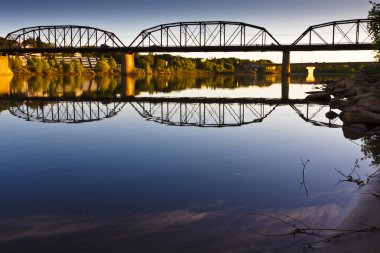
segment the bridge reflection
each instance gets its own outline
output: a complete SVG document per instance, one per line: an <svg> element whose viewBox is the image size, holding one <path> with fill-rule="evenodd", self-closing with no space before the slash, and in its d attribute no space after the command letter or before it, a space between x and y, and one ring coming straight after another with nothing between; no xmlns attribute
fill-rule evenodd
<svg viewBox="0 0 380 253"><path fill-rule="evenodd" d="M234 127L263 122L267 118L280 106L290 106L302 120L315 126L338 128L342 126L338 121L338 118L333 119L329 119L324 115L327 111L331 110L327 104L310 104L302 100L264 99L236 99L214 98L159 98L147 97L143 98L129 97L131 98L82 100L73 98L70 100L62 98L30 98L26 100L15 99L11 100L12 105L8 107L11 114L17 117L30 121L35 121L47 123L78 123L89 122L114 117L128 104L142 117L147 120L161 124L173 126L214 127Z"/></svg>
<svg viewBox="0 0 380 253"><path fill-rule="evenodd" d="M16 117L22 118L28 121L37 121L47 123L78 123L95 121L114 116L124 107L125 103L118 102L105 104L98 101L40 101L27 101L13 106L9 108L9 112Z"/></svg>
<svg viewBox="0 0 380 253"><path fill-rule="evenodd" d="M131 103L133 107L140 115L148 120L157 122L163 124L179 126L217 127L225 127L238 126L261 122L273 112L277 106L261 103L212 103L200 102L196 103L188 102L165 102L155 103L137 102L135 103Z"/></svg>

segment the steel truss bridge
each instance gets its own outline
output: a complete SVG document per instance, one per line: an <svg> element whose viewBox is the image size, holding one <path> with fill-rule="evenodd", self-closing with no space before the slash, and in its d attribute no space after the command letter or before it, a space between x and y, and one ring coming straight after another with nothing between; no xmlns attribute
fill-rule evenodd
<svg viewBox="0 0 380 253"><path fill-rule="evenodd" d="M115 116L125 105L125 103L109 103L105 104L98 101L53 101L49 102L37 101L27 101L9 108L9 112L16 117L22 118L28 121L35 121L47 123L79 123L96 121Z"/></svg>
<svg viewBox="0 0 380 253"><path fill-rule="evenodd" d="M262 27L240 22L217 21L181 22L158 25L142 31L133 41L130 45L126 46L114 33L93 27L71 25L39 26L23 28L8 34L0 43L0 53L9 54L43 52L59 53L64 52L118 52L123 53L146 52L220 52L247 51L312 51L335 50L373 50L373 44L368 29L371 19L355 19L351 20L335 21L311 26L307 29L291 44L283 45L266 29Z"/></svg>
<svg viewBox="0 0 380 253"><path fill-rule="evenodd" d="M214 127L218 128L225 127L235 127L262 122L271 115L278 106L285 106L289 105L297 114L301 119L315 126L331 127L337 128L342 126L337 123L338 119L330 120L325 117L325 113L330 110L329 105L323 104L310 104L302 100L260 99L232 99L210 98L134 98L112 99L107 98L94 100L82 99L74 98L70 99L69 98L18 98L9 100L14 104L9 108L9 112L13 115L28 121L34 121L48 123L79 123L96 121L113 117L117 115L125 106L126 104L130 104L138 114L146 120L162 124L173 126Z"/></svg>

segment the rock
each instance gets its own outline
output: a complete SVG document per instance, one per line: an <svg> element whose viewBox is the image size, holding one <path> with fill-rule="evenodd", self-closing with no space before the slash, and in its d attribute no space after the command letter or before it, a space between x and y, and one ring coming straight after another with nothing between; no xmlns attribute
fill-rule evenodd
<svg viewBox="0 0 380 253"><path fill-rule="evenodd" d="M347 91L343 88L337 88L332 91L332 92L334 96L338 96L345 93Z"/></svg>
<svg viewBox="0 0 380 253"><path fill-rule="evenodd" d="M347 138L353 140L359 139L365 137L367 134L367 129L365 125L361 124L353 124L351 125L344 125L343 128L343 133L346 139Z"/></svg>
<svg viewBox="0 0 380 253"><path fill-rule="evenodd" d="M351 104L351 102L349 101L337 98L333 98L332 100L331 98L330 105L332 109L335 109L344 110L345 108Z"/></svg>
<svg viewBox="0 0 380 253"><path fill-rule="evenodd" d="M333 111L330 111L325 114L326 118L330 119L330 120L334 119L339 116L338 113L337 113Z"/></svg>
<svg viewBox="0 0 380 253"><path fill-rule="evenodd" d="M356 103L356 107L357 106L365 110L376 113L380 113L380 99L379 99L375 97L371 96L371 97L364 98L360 100Z"/></svg>
<svg viewBox="0 0 380 253"><path fill-rule="evenodd" d="M368 87L369 85L369 84L367 80L363 80L359 79L355 81L354 84L356 87Z"/></svg>
<svg viewBox="0 0 380 253"><path fill-rule="evenodd" d="M305 99L306 101L310 101L327 102L331 100L331 99L330 95L325 92L318 92L320 93L315 93L307 96Z"/></svg>
<svg viewBox="0 0 380 253"><path fill-rule="evenodd" d="M375 113L365 110L360 107L356 106L349 106L342 112L340 116L343 122L346 123L352 124L356 123L365 124L380 125L380 114Z"/></svg>
<svg viewBox="0 0 380 253"><path fill-rule="evenodd" d="M370 88L364 87L356 87L352 89L352 93L353 91L356 95L360 95L368 93L372 91Z"/></svg>
<svg viewBox="0 0 380 253"><path fill-rule="evenodd" d="M361 100L372 96L374 95L371 93L366 93L364 94L358 95L350 98L349 100L355 103L356 103Z"/></svg>

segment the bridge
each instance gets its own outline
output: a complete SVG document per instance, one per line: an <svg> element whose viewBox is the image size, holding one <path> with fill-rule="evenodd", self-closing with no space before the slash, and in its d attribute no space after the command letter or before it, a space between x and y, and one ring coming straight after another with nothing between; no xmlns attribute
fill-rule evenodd
<svg viewBox="0 0 380 253"><path fill-rule="evenodd" d="M325 114L330 108L328 104L312 104L300 99L275 99L253 98L179 98L135 97L113 98L106 97L102 98L87 98L69 97L10 97L5 100L10 105L8 111L13 115L28 121L35 121L45 123L80 123L91 122L114 117L128 104L143 118L148 121L171 126L206 127L235 127L253 124L261 123L267 118L280 106L290 106L302 120L316 126L334 128L339 128L342 126L337 122L339 118L331 119L326 118Z"/></svg>
<svg viewBox="0 0 380 253"><path fill-rule="evenodd" d="M122 62L122 74L130 74L134 73L134 60L133 53L142 52L232 52L276 51L283 53L282 72L284 76L290 75L290 52L297 51L373 50L373 44L368 29L371 19L356 19L350 20L336 21L310 26L291 44L282 45L266 28L240 22L218 21L180 22L163 24L143 30L127 47L114 33L93 27L71 25L53 26L39 26L23 28L8 34L0 43L0 67L0 74L9 73L6 55L11 54L36 53L53 53L96 52L100 53L112 52L123 53Z"/></svg>

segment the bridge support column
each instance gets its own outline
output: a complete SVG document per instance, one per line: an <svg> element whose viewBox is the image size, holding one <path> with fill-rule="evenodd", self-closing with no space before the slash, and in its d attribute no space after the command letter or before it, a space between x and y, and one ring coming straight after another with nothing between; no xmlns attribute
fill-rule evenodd
<svg viewBox="0 0 380 253"><path fill-rule="evenodd" d="M289 89L290 79L290 75L287 76L283 75L282 78L281 95L281 99L284 100L288 100L289 98Z"/></svg>
<svg viewBox="0 0 380 253"><path fill-rule="evenodd" d="M131 75L135 74L134 53L127 53L123 55L122 56L121 71L122 75Z"/></svg>
<svg viewBox="0 0 380 253"><path fill-rule="evenodd" d="M290 51L283 51L282 68L282 76L289 76L291 71L290 66Z"/></svg>
<svg viewBox="0 0 380 253"><path fill-rule="evenodd" d="M306 82L315 82L314 71L316 67L314 66L307 66L306 68L308 71L308 75L306 79Z"/></svg>
<svg viewBox="0 0 380 253"><path fill-rule="evenodd" d="M121 97L131 97L135 96L135 84L136 80L134 76L128 75L122 75L122 80L121 84L122 86L121 88L122 92Z"/></svg>
<svg viewBox="0 0 380 253"><path fill-rule="evenodd" d="M8 55L4 54L6 55L0 55L0 75L13 75L13 73L9 67L9 64Z"/></svg>

